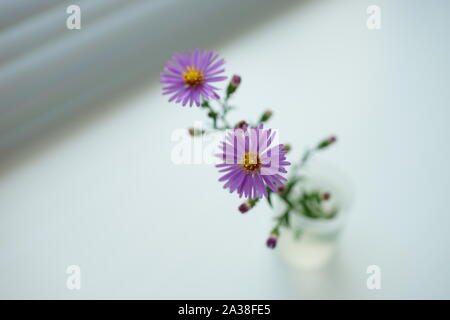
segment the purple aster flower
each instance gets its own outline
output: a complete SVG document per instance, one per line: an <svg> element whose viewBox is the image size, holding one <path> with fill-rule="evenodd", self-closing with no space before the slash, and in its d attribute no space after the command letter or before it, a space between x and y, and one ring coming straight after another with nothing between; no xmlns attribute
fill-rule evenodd
<svg viewBox="0 0 450 320"><path fill-rule="evenodd" d="M202 99L218 99L219 95L215 92L218 88L211 85L211 83L225 80L227 77L220 75L226 70L222 68L225 63L224 59L219 59L219 56L212 51L196 49L195 50L176 54L169 60L160 76L160 81L163 85L163 95L171 95L169 102L173 101L180 103L184 106L189 103L190 107L194 104L199 107Z"/></svg>
<svg viewBox="0 0 450 320"><path fill-rule="evenodd" d="M272 147L270 147L275 137L276 133L270 129L265 129L262 124L256 128L249 128L246 130L238 129L230 130L227 132L225 141L221 143L222 153L217 155L222 159L223 163L217 164L216 167L220 168L219 172L225 173L218 181L226 181L224 188L229 188L230 192L237 191L240 197L244 196L249 199L268 197L266 186L269 187L272 191L277 192L279 187L284 185L287 180L280 174L287 173L284 167L290 165L286 158L286 151L283 150L284 146L280 144Z"/></svg>

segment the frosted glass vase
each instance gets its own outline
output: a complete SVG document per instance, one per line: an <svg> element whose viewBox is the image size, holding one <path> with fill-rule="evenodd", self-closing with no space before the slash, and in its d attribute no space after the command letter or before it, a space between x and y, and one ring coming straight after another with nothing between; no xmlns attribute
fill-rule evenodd
<svg viewBox="0 0 450 320"><path fill-rule="evenodd" d="M331 196L329 200L323 202L325 209L329 210L336 209L336 215L332 218L312 218L305 215L299 210L292 212L290 216L290 229L283 228L279 241L278 248L284 260L288 262L291 266L302 269L317 269L326 265L331 259L336 250L338 242L339 236L347 220L351 197L351 185L345 175L339 171L326 165L321 164L319 165L309 166L298 171L304 178L300 181L292 191L290 197L291 202L296 200L303 191L314 191L329 192ZM278 203L280 214L282 209L282 203Z"/></svg>

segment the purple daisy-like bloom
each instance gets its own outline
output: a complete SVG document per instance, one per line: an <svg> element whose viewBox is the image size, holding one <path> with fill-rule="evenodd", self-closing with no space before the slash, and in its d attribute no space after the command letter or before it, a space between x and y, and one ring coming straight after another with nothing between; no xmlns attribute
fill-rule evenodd
<svg viewBox="0 0 450 320"><path fill-rule="evenodd" d="M268 197L266 186L269 187L272 191L277 192L279 187L284 185L287 180L280 174L288 172L284 167L291 164L285 159L287 151L283 150L284 146L281 144L271 147L271 145L277 133L270 129L264 129L262 124L256 128L238 129L231 130L227 132L225 141L221 143L222 153L217 155L224 162L216 165L216 167L220 168L219 172L224 172L224 175L218 180L222 182L226 181L224 188L229 188L231 193L235 191L242 197L243 195L249 199Z"/></svg>
<svg viewBox="0 0 450 320"><path fill-rule="evenodd" d="M222 68L225 63L224 59L219 59L219 55L211 51L196 49L195 50L176 54L169 60L160 76L160 81L163 85L163 95L171 95L169 102L173 101L180 103L185 107L188 103L191 108L193 104L200 107L201 99L218 99L219 95L215 91L220 89L210 84L212 83L222 81L228 77L220 75L226 70Z"/></svg>

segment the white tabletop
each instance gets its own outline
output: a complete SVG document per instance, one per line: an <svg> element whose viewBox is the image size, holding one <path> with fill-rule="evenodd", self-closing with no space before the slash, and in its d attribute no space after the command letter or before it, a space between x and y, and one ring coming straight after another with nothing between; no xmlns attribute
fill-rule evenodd
<svg viewBox="0 0 450 320"><path fill-rule="evenodd" d="M94 108L20 150L0 166L0 298L95 298L204 299L405 298L450 298L450 278L448 274L450 213L446 199L450 188L449 117L449 81L448 3L441 0L426 4L420 1L378 1L382 14L382 29L374 31L366 27L368 1L300 2L256 28L247 30L233 40L215 48L227 59L227 73L240 73L244 80L233 102L241 108L231 116L232 120L255 119L268 107L275 112L271 127L279 128L282 139L293 144L292 161L307 147L329 134L337 134L339 141L335 147L317 156L317 160L331 163L347 174L354 194L349 219L336 256L326 268L313 271L294 271L281 260L278 252L267 249L264 243L271 226L271 210L264 202L243 217L236 209L241 200L221 188L216 170L212 165L174 165L171 160L171 151L175 144L170 138L174 130L191 126L204 117L203 110L170 104L161 96L157 72L153 82L99 111ZM369 290L366 286L366 267L377 264L383 273L381 290ZM68 290L66 268L70 265L81 266L81 290Z"/></svg>

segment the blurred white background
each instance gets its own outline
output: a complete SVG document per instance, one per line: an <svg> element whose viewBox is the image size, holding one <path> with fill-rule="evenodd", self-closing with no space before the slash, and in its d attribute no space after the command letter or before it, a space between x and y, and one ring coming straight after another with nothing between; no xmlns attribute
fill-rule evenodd
<svg viewBox="0 0 450 320"><path fill-rule="evenodd" d="M241 1L97 1L43 1L37 12L22 0L23 7L13 7L14 1L0 1L1 6L22 13L16 21L0 14L0 298L59 298L63 299L116 298L235 299L376 298L450 298L449 256L448 252L450 216L446 199L450 188L449 115L449 32L448 1L408 1L404 0L290 1L251 0ZM173 52L197 47L216 49L227 61L227 74L239 73L244 80L233 102L241 107L231 120L255 119L267 108L274 110L273 128L279 128L282 139L295 145L290 160L298 158L305 147L332 133L337 135L340 143L315 158L335 165L348 175L354 195L350 215L336 258L324 269L306 272L291 271L276 252L263 245L271 226L272 212L264 203L244 216L238 213L239 198L223 190L214 167L206 165L173 165L171 158L172 130L192 126L194 121L204 119L204 111L168 103L160 93L159 72ZM65 29L66 3L79 3L82 10L82 30L72 31ZM66 267L79 264L82 274L81 291L66 289ZM382 290L366 289L366 267L375 264L382 270ZM382 11L382 29L374 31L366 27L368 5L378 4Z"/></svg>

